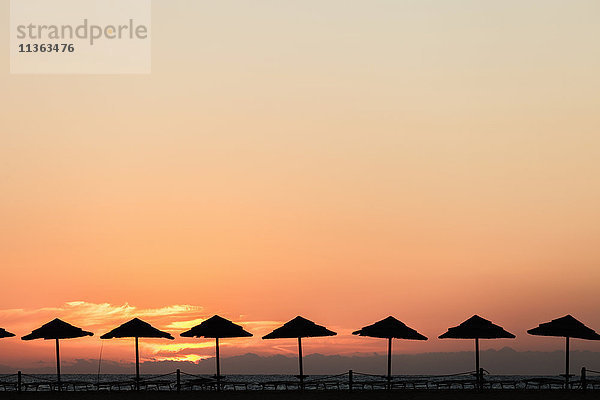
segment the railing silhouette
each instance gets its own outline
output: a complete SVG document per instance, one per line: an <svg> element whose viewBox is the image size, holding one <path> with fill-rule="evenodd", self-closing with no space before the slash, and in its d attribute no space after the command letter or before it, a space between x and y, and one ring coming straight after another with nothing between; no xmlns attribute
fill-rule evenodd
<svg viewBox="0 0 600 400"><path fill-rule="evenodd" d="M328 390L349 391L396 390L528 390L550 389L595 390L600 389L600 371L582 368L579 380L570 380L567 385L562 377L508 377L492 376L487 370L461 372L452 374L434 375L390 376L357 372L350 370L343 373L332 375L304 376L302 381L299 376L264 376L265 380L261 380L255 376L249 378L235 377L222 377L218 380L216 376L189 373L179 370L165 374L142 376L137 382L135 378L125 376L117 380L77 380L64 379L59 382L49 377L23 373L19 370L16 374L0 375L0 391L124 391L140 390L145 391L185 391L256 390L273 391L290 390L323 391Z"/></svg>
<svg viewBox="0 0 600 400"><path fill-rule="evenodd" d="M600 376L600 371L593 370L582 367L581 372L580 385L582 390L595 389L600 389Z"/></svg>

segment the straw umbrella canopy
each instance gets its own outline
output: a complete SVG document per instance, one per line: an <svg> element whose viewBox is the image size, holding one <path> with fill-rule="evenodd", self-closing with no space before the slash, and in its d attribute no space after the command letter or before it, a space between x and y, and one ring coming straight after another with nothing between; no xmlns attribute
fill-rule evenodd
<svg viewBox="0 0 600 400"><path fill-rule="evenodd" d="M246 331L241 326L217 315L215 315L199 324L179 335L183 337L194 337L198 338L202 337L207 338L214 338L216 345L216 373L217 381L220 382L220 366L219 343L219 338L227 338L250 337L254 335Z"/></svg>
<svg viewBox="0 0 600 400"><path fill-rule="evenodd" d="M10 332L9 332L2 328L0 328L0 338L4 338L13 337L16 335Z"/></svg>
<svg viewBox="0 0 600 400"><path fill-rule="evenodd" d="M54 339L56 348L56 357L57 375L58 389L61 390L60 356L59 343L59 339L69 339L89 336L93 336L92 332L85 331L80 328L76 327L57 318L34 330L29 334L20 338L27 341L30 340L41 339L50 340Z"/></svg>
<svg viewBox="0 0 600 400"><path fill-rule="evenodd" d="M399 339L416 340L428 340L428 338L407 326L402 322L391 316L370 325L364 327L354 332L353 335L363 336L388 339L387 375L388 382L391 380L391 364L392 342L393 338Z"/></svg>
<svg viewBox="0 0 600 400"><path fill-rule="evenodd" d="M501 327L477 315L475 315L470 318L459 325L458 326L449 328L447 332L439 336L440 339L452 338L455 339L475 339L476 367L477 382L481 381L479 362L479 339L489 339L512 338L516 338L513 334L508 332Z"/></svg>
<svg viewBox="0 0 600 400"><path fill-rule="evenodd" d="M527 333L533 335L541 336L564 337L566 344L565 354L566 358L565 363L565 379L568 384L569 378L569 342L570 338L576 338L588 340L600 340L600 335L570 315L565 316L545 323L541 323L538 327L528 330Z"/></svg>
<svg viewBox="0 0 600 400"><path fill-rule="evenodd" d="M318 325L311 321L300 316L297 317L286 323L265 336L261 339L298 338L299 365L300 377L301 386L304 378L303 372L302 353L302 348L301 339L308 337L319 337L334 336L338 333L329 330L323 326Z"/></svg>
<svg viewBox="0 0 600 400"><path fill-rule="evenodd" d="M139 349L138 338L163 338L172 340L175 338L168 333L161 331L147 323L137 318L134 318L105 334L100 337L102 339L125 338L135 338L136 364L136 389L139 390Z"/></svg>
<svg viewBox="0 0 600 400"><path fill-rule="evenodd" d="M13 337L16 335L10 332L9 332L2 328L0 328L0 338L4 338Z"/></svg>

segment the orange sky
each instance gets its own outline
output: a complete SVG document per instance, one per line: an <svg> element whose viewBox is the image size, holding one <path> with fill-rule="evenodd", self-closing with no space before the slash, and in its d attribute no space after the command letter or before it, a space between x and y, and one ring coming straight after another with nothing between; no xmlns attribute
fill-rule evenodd
<svg viewBox="0 0 600 400"><path fill-rule="evenodd" d="M598 330L599 250L600 102L598 1L419 2L407 1L341 2L181 1L153 3L153 62L151 75L63 76L8 74L8 31L0 32L0 163L0 258L2 274L0 325L21 335L56 316L99 333L139 313L178 334L170 324L203 318L218 313L261 332L300 313L343 334L391 314L432 338L477 312L518 335L516 340L488 344L493 347L512 346L519 349L563 349L557 340L523 337L524 330L569 312ZM341 336L309 344L305 350L338 353L386 350L378 341ZM471 343L435 340L396 347L409 352L470 349ZM278 344L251 339L223 352L285 352ZM35 357L36 348L48 343L0 342L0 353ZM75 340L72 345L91 357L98 352L98 338ZM198 307L181 313L151 312L178 304ZM132 356L111 343L104 347L114 359ZM116 310L109 318L89 322L105 305ZM600 350L599 344L579 342L573 348ZM8 18L8 0L0 3L0 18ZM123 314L119 307L127 303L136 308ZM64 306L70 302L85 302L83 306ZM147 344L150 355L159 349Z"/></svg>
<svg viewBox="0 0 600 400"><path fill-rule="evenodd" d="M201 322L208 317L203 307L188 305L172 305L159 308L145 309L128 304L114 305L106 303L100 304L78 301L63 304L58 307L49 308L0 310L0 320L18 337L3 339L0 343L2 350L2 360L0 364L15 368L37 368L45 366L54 366L54 345L52 341L39 340L24 342L18 338L57 316L96 334L92 337L61 341L61 356L67 373L78 372L70 366L74 360L108 360L120 363L131 363L134 359L133 339L100 340L99 336L133 317L139 317L170 333L175 337L174 341L159 339L140 339L141 361L196 361L214 356L214 339L194 339L180 337L180 333ZM265 341L260 338L286 321L266 320L253 320L245 316L234 317L227 314L255 335L251 338L221 339L221 357L227 357L249 353L264 355L279 354L292 357L297 356L297 341L292 339L273 340ZM351 332L376 320L363 320L361 325L350 326L341 323L318 321L339 334L334 337L304 339L303 344L304 354L319 353L329 355L361 355L384 354L388 347L385 340L353 336ZM394 341L393 349L397 353L418 353L448 351L473 351L473 340L440 340L436 337L445 332L447 327L458 324L463 320L444 320L447 326L441 326L439 321L430 321L422 319L418 326L405 319L409 325L429 337L429 341ZM564 340L556 338L545 338L526 335L513 318L510 322L494 320L516 335L516 340L482 340L481 349L499 349L506 346L519 350L554 350L563 348ZM597 343L578 340L571 340L571 350L600 350ZM532 328L542 321L531 321L527 327ZM469 315L462 315L465 320ZM377 319L384 318L380 314Z"/></svg>

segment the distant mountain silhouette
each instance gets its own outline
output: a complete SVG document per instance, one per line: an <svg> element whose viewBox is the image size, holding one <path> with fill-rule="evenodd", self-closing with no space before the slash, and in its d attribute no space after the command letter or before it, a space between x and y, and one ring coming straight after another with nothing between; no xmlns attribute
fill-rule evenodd
<svg viewBox="0 0 600 400"><path fill-rule="evenodd" d="M509 347L498 350L486 350L481 352L481 366L493 374L542 375L559 375L564 367L564 351L544 352L532 351L518 352ZM393 356L394 374L446 374L473 370L473 353L470 351L441 353L403 354ZM385 375L386 354L357 354L348 356L313 354L305 356L305 373L308 375L341 373L350 369L359 372L372 373ZM280 355L264 356L250 353L222 359L222 364L229 374L298 374L298 358ZM143 361L143 374L153 374L171 372L178 368L188 373L214 374L214 358L208 358L197 363L170 361ZM571 370L577 374L582 366L597 370L600 366L600 352L582 351L571 351ZM95 374L98 370L98 359L80 359L73 362L64 361L62 374L83 373ZM125 363L103 360L101 373L132 374L134 363ZM25 373L54 373L54 365L50 362L43 367L21 368ZM14 373L19 366L0 366L0 373Z"/></svg>

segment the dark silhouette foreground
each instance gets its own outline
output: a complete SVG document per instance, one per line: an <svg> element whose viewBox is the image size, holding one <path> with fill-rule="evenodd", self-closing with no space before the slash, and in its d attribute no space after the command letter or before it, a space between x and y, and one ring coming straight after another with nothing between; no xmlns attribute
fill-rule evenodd
<svg viewBox="0 0 600 400"><path fill-rule="evenodd" d="M387 377L388 383L391 379L391 365L392 343L392 338L411 340L428 340L428 338L414 330L392 316L386 318L371 325L366 326L357 331L353 332L354 335L364 336L378 338L384 338L388 339L387 368Z"/></svg>
<svg viewBox="0 0 600 400"><path fill-rule="evenodd" d="M501 327L477 315L475 315L470 318L459 325L458 326L449 328L447 332L439 336L440 339L452 338L453 339L475 339L475 343L476 367L475 372L478 384L481 385L482 379L479 360L479 339L486 339L515 338L513 334L508 332Z"/></svg>
<svg viewBox="0 0 600 400"><path fill-rule="evenodd" d="M100 337L102 339L125 338L135 338L136 364L136 389L139 390L140 375L139 372L139 349L138 338L163 338L172 340L175 338L168 333L161 331L147 323L137 318L131 320L108 332Z"/></svg>
<svg viewBox="0 0 600 400"><path fill-rule="evenodd" d="M565 316L546 323L541 323L538 327L528 330L527 333L533 335L541 336L564 337L566 349L565 350L565 381L568 386L570 376L569 371L569 352L570 354L569 343L570 338L576 338L588 340L600 340L600 335L570 315Z"/></svg>
<svg viewBox="0 0 600 400"><path fill-rule="evenodd" d="M80 328L76 327L57 318L34 330L29 334L20 338L26 341L30 340L41 339L49 340L54 339L56 343L56 353L57 375L58 389L61 390L60 354L59 347L59 339L69 339L89 336L93 336L92 332L85 331Z"/></svg>
<svg viewBox="0 0 600 400"><path fill-rule="evenodd" d="M217 315L215 315L190 329L180 334L181 337L211 338L215 338L216 348L215 352L216 356L216 368L217 390L220 390L220 379L221 381L220 368L219 338L227 338L250 337L254 335L246 331L239 325Z"/></svg>
<svg viewBox="0 0 600 400"><path fill-rule="evenodd" d="M338 333L329 330L323 326L318 325L311 321L300 316L297 317L286 323L265 336L261 339L263 339L297 338L298 342L299 362L299 376L301 387L304 380L302 357L302 349L301 338L306 337L319 337L334 336Z"/></svg>

